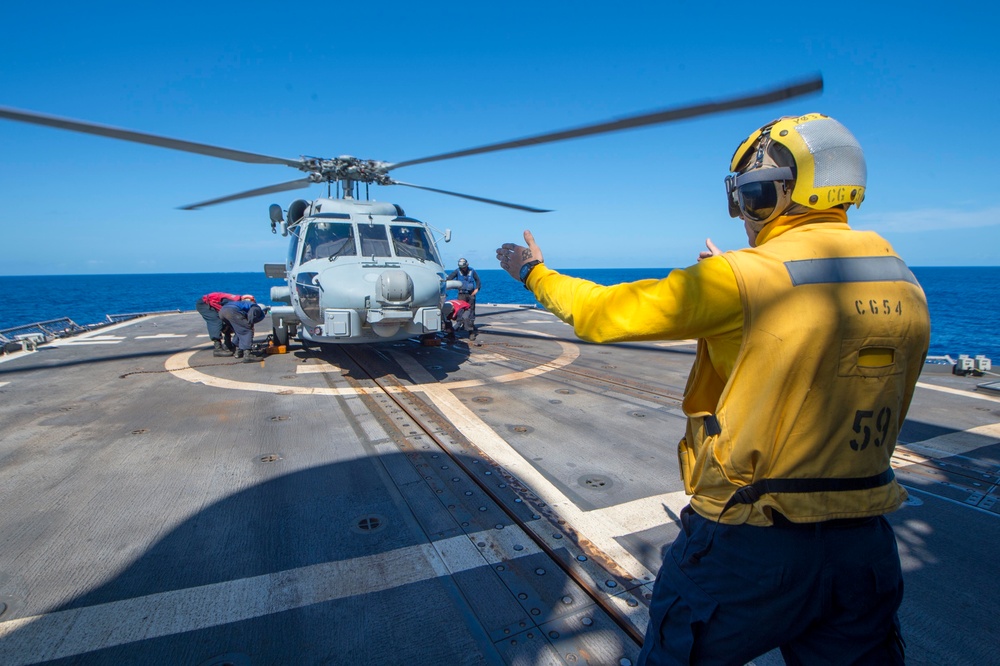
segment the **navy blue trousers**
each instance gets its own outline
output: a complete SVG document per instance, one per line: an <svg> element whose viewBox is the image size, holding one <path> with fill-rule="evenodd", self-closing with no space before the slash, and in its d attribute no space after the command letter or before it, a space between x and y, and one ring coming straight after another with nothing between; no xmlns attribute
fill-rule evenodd
<svg viewBox="0 0 1000 666"><path fill-rule="evenodd" d="M640 666L723 664L742 665L777 647L788 665L904 664L897 612L904 590L894 533L885 518L767 527L717 524L702 517L688 507L682 512L682 530L669 548L656 579L650 610L650 621L638 662ZM698 560L691 558L711 544L709 550Z"/></svg>
<svg viewBox="0 0 1000 666"><path fill-rule="evenodd" d="M238 349L246 351L251 349L253 343L254 333L253 327L249 322L246 316L240 311L236 309L223 307L220 311L219 315L222 321L228 323L233 329L236 339Z"/></svg>

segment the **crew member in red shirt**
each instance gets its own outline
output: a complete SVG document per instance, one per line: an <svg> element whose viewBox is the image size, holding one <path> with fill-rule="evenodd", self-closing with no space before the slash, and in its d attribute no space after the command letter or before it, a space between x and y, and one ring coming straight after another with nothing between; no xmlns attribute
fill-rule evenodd
<svg viewBox="0 0 1000 666"><path fill-rule="evenodd" d="M224 304L231 301L239 301L242 296L221 292L212 292L198 299L196 303L196 309L206 322L209 336L214 346L213 352L215 356L231 356L235 348L232 342L232 336L233 332L230 326L219 317L219 311Z"/></svg>

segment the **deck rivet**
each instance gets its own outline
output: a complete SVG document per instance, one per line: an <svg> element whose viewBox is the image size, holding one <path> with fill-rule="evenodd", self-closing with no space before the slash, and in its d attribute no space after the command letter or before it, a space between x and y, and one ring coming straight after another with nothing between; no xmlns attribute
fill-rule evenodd
<svg viewBox="0 0 1000 666"><path fill-rule="evenodd" d="M540 576L545 574L546 573L544 568L537 568L535 571L536 575L538 575Z"/></svg>
<svg viewBox="0 0 1000 666"><path fill-rule="evenodd" d="M516 551L520 551L524 549L524 546L519 544L515 544L512 548Z"/></svg>
<svg viewBox="0 0 1000 666"><path fill-rule="evenodd" d="M589 617L583 617L581 621L584 626L591 626L593 623L593 619Z"/></svg>
<svg viewBox="0 0 1000 666"><path fill-rule="evenodd" d="M587 474L578 478L577 484L588 489L601 491L606 490L614 485L613 481L609 478L605 476L597 474Z"/></svg>
<svg viewBox="0 0 1000 666"><path fill-rule="evenodd" d="M354 523L353 530L358 533L365 534L369 534L380 530L384 528L386 524L386 520L383 516L376 514L369 514L357 518Z"/></svg>
<svg viewBox="0 0 1000 666"><path fill-rule="evenodd" d="M568 605L572 604L573 600L572 596L567 595L563 597L562 597L561 601L566 605Z"/></svg>

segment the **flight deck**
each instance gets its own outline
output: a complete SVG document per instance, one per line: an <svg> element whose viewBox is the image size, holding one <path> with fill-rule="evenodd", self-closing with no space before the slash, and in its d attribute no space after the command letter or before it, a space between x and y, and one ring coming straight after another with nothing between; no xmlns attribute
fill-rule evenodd
<svg viewBox="0 0 1000 666"><path fill-rule="evenodd" d="M695 350L694 341L594 345L576 339L570 327L536 307L478 304L479 339L427 346L418 339L307 349L297 344L252 363L214 357L200 317L194 312L150 316L47 344L0 360L0 664L272 664L634 664L645 632L651 588L663 551L677 533L679 512L687 503L677 466L676 444L686 425L680 402ZM1000 396L977 390L977 379L926 366L892 463L911 500L889 518L897 533L906 588L900 615L910 664L994 664L1000 613L993 563L1000 533ZM776 652L755 660L757 666L783 663Z"/></svg>

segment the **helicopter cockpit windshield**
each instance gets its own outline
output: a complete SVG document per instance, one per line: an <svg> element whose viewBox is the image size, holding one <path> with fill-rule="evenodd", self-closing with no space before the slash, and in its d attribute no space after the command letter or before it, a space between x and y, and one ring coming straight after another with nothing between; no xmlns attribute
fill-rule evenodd
<svg viewBox="0 0 1000 666"><path fill-rule="evenodd" d="M355 245L352 223L346 222L324 222L316 222L308 227L303 248L302 262L320 258L330 258L340 256L352 256L358 254Z"/></svg>
<svg viewBox="0 0 1000 666"><path fill-rule="evenodd" d="M429 241L426 228L394 225L390 227L395 254L399 257L413 258L423 261L429 260L436 263L440 263L434 247Z"/></svg>

